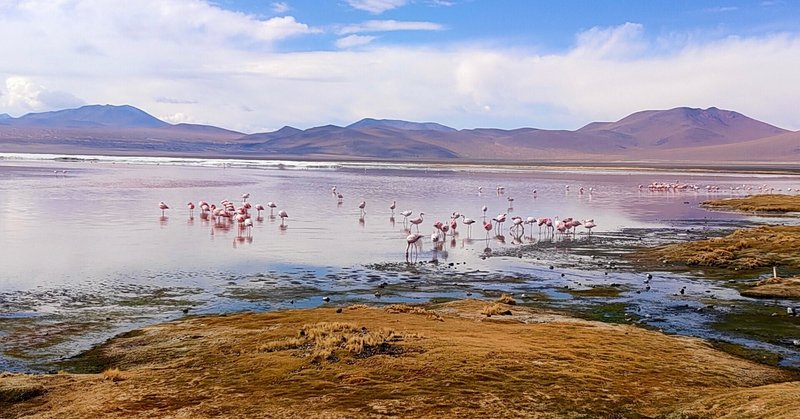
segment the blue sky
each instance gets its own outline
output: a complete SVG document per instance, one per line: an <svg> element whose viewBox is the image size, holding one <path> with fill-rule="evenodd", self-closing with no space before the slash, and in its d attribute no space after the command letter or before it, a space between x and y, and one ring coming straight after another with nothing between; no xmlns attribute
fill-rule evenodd
<svg viewBox="0 0 800 419"><path fill-rule="evenodd" d="M250 0L140 0L121 2L98 0L4 0L0 6L0 84L0 112L15 115L94 103L131 104L171 122L207 123L248 132L270 131L287 124L303 128L330 123L344 125L365 117L434 121L458 128L487 127L513 128L527 126L572 130L595 120L616 120L638 110L681 106L729 108L788 129L800 129L796 98L800 96L800 1L710 1L329 0L254 1Z"/></svg>

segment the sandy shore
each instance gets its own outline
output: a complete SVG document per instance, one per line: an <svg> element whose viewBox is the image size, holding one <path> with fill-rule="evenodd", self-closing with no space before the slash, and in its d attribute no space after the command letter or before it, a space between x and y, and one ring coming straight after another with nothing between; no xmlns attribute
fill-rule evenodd
<svg viewBox="0 0 800 419"><path fill-rule="evenodd" d="M106 372L94 374L0 375L0 417L209 417L373 417L396 416L427 417L563 417L695 415L706 417L794 417L800 409L797 374L748 361L719 351L700 339L672 336L631 326L586 321L509 304L469 300L420 307L405 306L374 307L358 306L200 317L152 326L116 338L76 361ZM487 317L485 313L508 311L512 314Z"/></svg>

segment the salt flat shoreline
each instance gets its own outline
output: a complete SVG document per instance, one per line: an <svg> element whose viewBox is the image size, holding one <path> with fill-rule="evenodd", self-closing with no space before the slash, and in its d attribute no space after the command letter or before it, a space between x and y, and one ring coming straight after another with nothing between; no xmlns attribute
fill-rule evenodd
<svg viewBox="0 0 800 419"><path fill-rule="evenodd" d="M571 170L594 171L600 170L657 172L679 170L697 174L708 173L800 175L800 162L771 162L767 161L729 162L655 161L618 161L562 160L503 161L487 160L430 160L422 159L411 161L406 160L386 159L349 158L341 156L294 156L202 155L198 154L122 152L107 154L91 154L61 153L44 150L40 153L26 153L13 150L6 151L0 146L0 161L36 160L41 161L113 161L120 158L165 159L161 164L180 164L180 162L169 162L174 159L199 160L217 160L221 162L273 162L277 165L290 165L296 163L313 163L328 166L341 166L345 168L362 168L377 165L383 168L438 170L477 170L550 171ZM149 164L144 161L125 161L131 164Z"/></svg>

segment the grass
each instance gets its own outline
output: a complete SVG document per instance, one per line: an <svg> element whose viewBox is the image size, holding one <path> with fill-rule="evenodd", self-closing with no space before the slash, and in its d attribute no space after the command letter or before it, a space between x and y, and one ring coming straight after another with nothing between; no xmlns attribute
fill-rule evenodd
<svg viewBox="0 0 800 419"><path fill-rule="evenodd" d="M795 417L800 403L784 382L797 378L796 374L725 354L698 339L671 336L631 326L586 321L516 306L513 315L502 322L486 321L480 313L486 303L475 299L422 307L434 311L445 320L439 321L408 308L392 313L383 308L358 307L337 312L332 308L193 317L145 328L138 335L114 339L96 350L123 372L125 379L111 384L102 374L0 375L0 386L42 386L44 393L31 399L2 406L2 416L95 417L298 417L604 417L653 417L704 408L698 398L713 398L717 404L770 402L770 417ZM754 398L729 400L730 394L747 391ZM314 359L316 352L330 353L337 358ZM490 303L508 309L508 304Z"/></svg>
<svg viewBox="0 0 800 419"><path fill-rule="evenodd" d="M800 226L762 226L754 228L736 230L727 236L640 250L634 256L645 260L666 262L668 264L682 264L688 266L693 266L722 268L737 271L752 271L759 268L784 267L794 270L800 270L800 237Z"/></svg>
<svg viewBox="0 0 800 419"><path fill-rule="evenodd" d="M800 277L786 278L775 277L759 281L756 285L751 288L742 291L741 294L746 296L758 298L777 298L800 299Z"/></svg>
<svg viewBox="0 0 800 419"><path fill-rule="evenodd" d="M703 206L714 209L724 209L747 212L781 213L796 212L800 212L800 195L768 194L762 194L739 198L722 199L703 202Z"/></svg>
<svg viewBox="0 0 800 419"><path fill-rule="evenodd" d="M494 315L501 315L508 316L512 315L512 311L504 305L500 303L494 303L484 306L481 312L484 316L490 317Z"/></svg>
<svg viewBox="0 0 800 419"><path fill-rule="evenodd" d="M609 298L618 297L622 291L621 287L617 286L594 286L587 289L570 289L566 291L573 296L580 297L602 297Z"/></svg>
<svg viewBox="0 0 800 419"><path fill-rule="evenodd" d="M512 305L516 305L517 303L511 295L507 294L503 294L495 301L500 304Z"/></svg>

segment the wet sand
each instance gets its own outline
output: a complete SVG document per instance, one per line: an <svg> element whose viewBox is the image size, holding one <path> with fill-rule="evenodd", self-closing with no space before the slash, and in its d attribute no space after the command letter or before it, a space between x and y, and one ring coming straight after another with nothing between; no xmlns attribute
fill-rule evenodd
<svg viewBox="0 0 800 419"><path fill-rule="evenodd" d="M491 417L566 417L686 415L719 416L794 417L800 406L796 373L751 362L720 352L699 339L667 335L631 326L580 320L549 311L496 302L512 314L486 317L487 301L466 300L416 307L401 305L379 308L360 305L192 318L148 327L118 337L75 361L104 374L0 375L0 417L144 417L163 416L186 417L386 417L397 416L434 417L474 416Z"/></svg>

